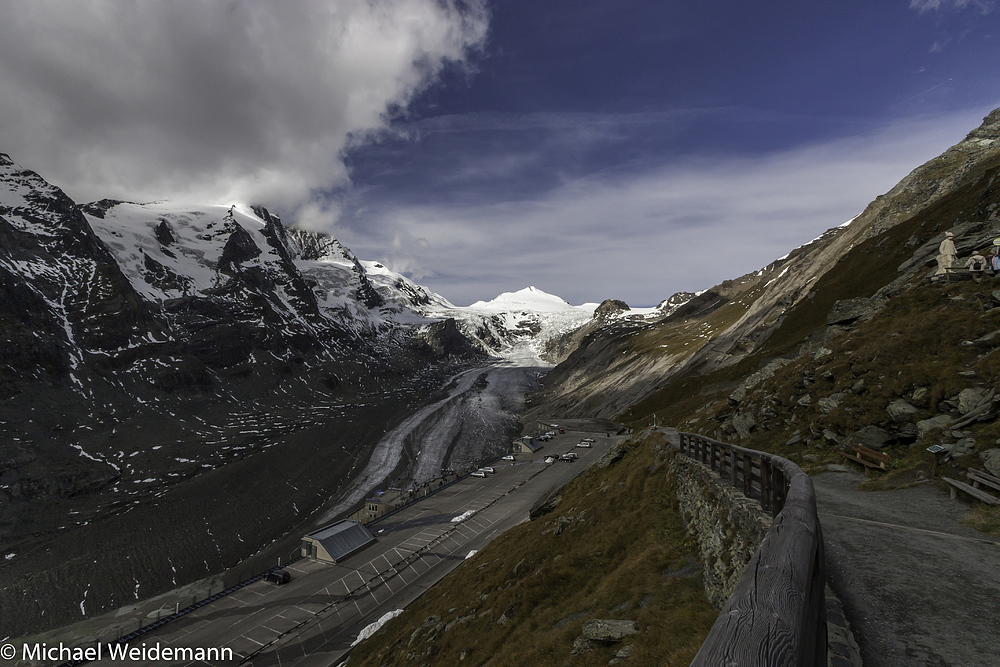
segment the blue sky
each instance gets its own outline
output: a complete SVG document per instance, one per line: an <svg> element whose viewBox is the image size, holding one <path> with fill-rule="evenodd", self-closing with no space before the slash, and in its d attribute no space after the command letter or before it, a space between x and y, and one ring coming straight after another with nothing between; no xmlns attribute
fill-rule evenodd
<svg viewBox="0 0 1000 667"><path fill-rule="evenodd" d="M393 124L400 134L348 152L355 192L346 198L340 225L351 234L380 229L370 245L355 241L359 253L382 253L452 299L466 302L531 281L574 302L614 297L649 306L679 290L697 290L757 268L853 216L912 169L956 142L1000 101L998 15L992 5L911 6L906 2L602 2L506 0L493 3L489 39L472 75L459 67L447 73ZM578 204L590 199L595 217ZM481 225L478 235L461 230Z"/></svg>
<svg viewBox="0 0 1000 667"><path fill-rule="evenodd" d="M55 0L0 0L0 150L51 177L81 202L96 197L249 199L283 212L285 220L334 233L362 258L381 260L461 305L531 285L578 303L616 297L636 306L654 305L677 291L702 289L760 267L850 218L917 166L963 138L1000 100L1000 9L996 0L771 1L754 3L629 0L354 0L266 2L119 3L85 0L68 6Z"/></svg>

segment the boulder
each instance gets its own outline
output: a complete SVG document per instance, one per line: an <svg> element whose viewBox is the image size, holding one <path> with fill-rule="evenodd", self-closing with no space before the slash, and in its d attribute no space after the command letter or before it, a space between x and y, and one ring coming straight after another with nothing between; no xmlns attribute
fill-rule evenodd
<svg viewBox="0 0 1000 667"><path fill-rule="evenodd" d="M850 390L854 395L859 395L865 391L865 383L863 379L859 379L858 381L853 384Z"/></svg>
<svg viewBox="0 0 1000 667"><path fill-rule="evenodd" d="M580 636L574 641L571 652L572 655L576 655L604 646L605 643L590 639L584 636Z"/></svg>
<svg viewBox="0 0 1000 667"><path fill-rule="evenodd" d="M853 323L860 319L871 315L878 310L869 298L862 297L835 301L828 314L827 319L828 325Z"/></svg>
<svg viewBox="0 0 1000 667"><path fill-rule="evenodd" d="M613 659L609 661L608 665L616 665L621 664L627 660L631 655L633 647L630 645L624 647L618 651Z"/></svg>
<svg viewBox="0 0 1000 667"><path fill-rule="evenodd" d="M952 458L957 458L973 452L975 447L975 441L971 438L962 438L951 448L950 454Z"/></svg>
<svg viewBox="0 0 1000 667"><path fill-rule="evenodd" d="M897 423L906 421L908 417L919 411L917 408L903 399L896 399L887 406L886 410L892 420Z"/></svg>
<svg viewBox="0 0 1000 667"><path fill-rule="evenodd" d="M749 391L763 381L772 377L776 371L791 362L791 360L782 358L778 358L771 361L763 367L749 376L733 391L728 400L732 405L736 405L744 399Z"/></svg>
<svg viewBox="0 0 1000 667"><path fill-rule="evenodd" d="M952 400L957 404L958 410L962 415L966 415L980 404L986 395L986 391L978 388L968 388L961 391L956 398Z"/></svg>
<svg viewBox="0 0 1000 667"><path fill-rule="evenodd" d="M583 628L583 637L596 641L611 642L616 642L621 640L627 636L639 633L639 627L637 622L629 620L599 619L592 619L584 623Z"/></svg>
<svg viewBox="0 0 1000 667"><path fill-rule="evenodd" d="M873 449L881 449L888 442L893 439L893 435L886 430L873 425L869 425L848 435L847 441L859 443Z"/></svg>
<svg viewBox="0 0 1000 667"><path fill-rule="evenodd" d="M733 418L732 423L733 428L735 429L741 440L749 437L751 430L757 423L751 413L742 413Z"/></svg>
<svg viewBox="0 0 1000 667"><path fill-rule="evenodd" d="M949 415L941 414L932 418L924 420L918 421L916 425L917 431L917 438L921 439L935 429L944 429L954 421L954 418Z"/></svg>
<svg viewBox="0 0 1000 667"><path fill-rule="evenodd" d="M1000 476L1000 448L991 448L981 453L980 455L984 463L984 466L988 472L995 476Z"/></svg>
<svg viewBox="0 0 1000 667"><path fill-rule="evenodd" d="M818 402L818 407L823 414L830 414L833 410L837 408L845 396L845 393L838 392L824 398L821 398Z"/></svg>

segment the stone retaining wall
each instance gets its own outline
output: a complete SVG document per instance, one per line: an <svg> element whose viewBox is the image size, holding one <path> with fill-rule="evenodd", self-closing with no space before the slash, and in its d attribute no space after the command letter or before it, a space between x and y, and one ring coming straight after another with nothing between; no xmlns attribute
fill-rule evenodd
<svg viewBox="0 0 1000 667"><path fill-rule="evenodd" d="M743 493L724 483L708 466L682 455L673 456L668 474L672 477L677 494L681 515L689 532L698 542L704 569L704 584L708 598L716 609L722 609L771 525L771 516L762 510L758 502L747 498Z"/></svg>

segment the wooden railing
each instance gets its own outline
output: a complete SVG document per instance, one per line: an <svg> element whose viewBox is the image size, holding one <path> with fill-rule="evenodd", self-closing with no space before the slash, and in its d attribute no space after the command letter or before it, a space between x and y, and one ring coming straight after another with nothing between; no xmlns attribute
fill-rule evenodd
<svg viewBox="0 0 1000 667"><path fill-rule="evenodd" d="M824 667L827 663L827 646L823 541L811 479L795 464L781 457L724 443L694 434L680 433L680 448L682 453L707 465L725 481L760 503L774 517L771 527L749 563L693 662L692 667L738 666L743 667Z"/></svg>

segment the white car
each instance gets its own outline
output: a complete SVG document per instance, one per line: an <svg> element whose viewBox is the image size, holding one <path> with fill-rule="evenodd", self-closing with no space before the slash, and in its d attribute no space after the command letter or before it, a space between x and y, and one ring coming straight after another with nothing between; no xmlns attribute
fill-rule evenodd
<svg viewBox="0 0 1000 667"><path fill-rule="evenodd" d="M591 447L591 443L586 441L582 441L576 445L576 447L581 448L589 448Z"/></svg>
<svg viewBox="0 0 1000 667"><path fill-rule="evenodd" d="M515 461L515 457L512 455L506 455L502 457L502 460L507 461Z"/></svg>
<svg viewBox="0 0 1000 667"><path fill-rule="evenodd" d="M484 478L487 476L486 473L481 470L478 470L471 473L472 478L473 477Z"/></svg>
<svg viewBox="0 0 1000 667"><path fill-rule="evenodd" d="M491 474L495 473L495 469L493 467L488 466L480 468L480 471L490 474Z"/></svg>
<svg viewBox="0 0 1000 667"><path fill-rule="evenodd" d="M558 459L554 456L546 456L544 460L545 463L549 464L554 462Z"/></svg>
<svg viewBox="0 0 1000 667"><path fill-rule="evenodd" d="M587 437L583 439L584 442L588 442L592 443L595 442L595 439L591 437Z"/></svg>

